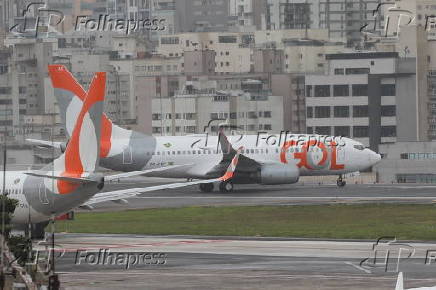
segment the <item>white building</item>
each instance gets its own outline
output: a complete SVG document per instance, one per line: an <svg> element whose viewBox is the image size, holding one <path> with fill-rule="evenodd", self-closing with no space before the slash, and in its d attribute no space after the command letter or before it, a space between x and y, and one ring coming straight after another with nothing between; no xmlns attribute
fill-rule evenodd
<svg viewBox="0 0 436 290"><path fill-rule="evenodd" d="M400 77L396 75L398 53L347 53L327 55L328 63L327 74L307 75L306 84L307 132L327 135L348 136L360 141L376 150L379 144L395 142L397 135L397 97L403 92L399 93L398 84Z"/></svg>
<svg viewBox="0 0 436 290"><path fill-rule="evenodd" d="M238 130L247 134L255 134L259 131L273 132L274 131L281 131L283 127L284 114L283 97L260 93L245 93L241 90L226 90L220 91L215 89L218 81L208 80L201 82L186 82L186 89L177 93L174 97L160 98L154 98L152 101L152 130L153 134L171 135L182 135L200 133L206 131L216 133L219 125L224 123L232 126ZM258 82L254 80L250 82Z"/></svg>

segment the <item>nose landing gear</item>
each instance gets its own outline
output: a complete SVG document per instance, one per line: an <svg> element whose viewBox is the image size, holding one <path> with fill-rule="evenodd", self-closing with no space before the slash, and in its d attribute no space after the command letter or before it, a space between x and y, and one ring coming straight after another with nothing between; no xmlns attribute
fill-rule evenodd
<svg viewBox="0 0 436 290"><path fill-rule="evenodd" d="M344 180L343 179L342 175L340 175L337 180L337 186L340 187L344 187L346 185L346 181Z"/></svg>

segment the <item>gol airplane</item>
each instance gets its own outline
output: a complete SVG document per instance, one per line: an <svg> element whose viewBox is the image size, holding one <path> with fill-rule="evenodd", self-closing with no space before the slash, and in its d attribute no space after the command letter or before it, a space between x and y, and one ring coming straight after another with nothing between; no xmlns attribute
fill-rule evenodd
<svg viewBox="0 0 436 290"><path fill-rule="evenodd" d="M233 184L243 183L274 184L292 184L297 182L300 176L319 175L338 175L337 186L345 186L344 175L365 170L378 163L382 157L353 139L332 136L283 134L277 135L269 135L225 136L222 131L216 136L201 135L181 136L162 136L156 137L125 129L113 124L107 116L103 115L101 136L100 165L109 169L126 172L147 170L176 165L176 167L150 172L145 176L173 178L202 179L217 178L223 173L236 152L233 146L242 147L240 162L232 180L218 184L221 192L233 191ZM63 65L49 65L49 72L55 91L62 118L66 125L66 132L71 136L73 127L86 94L83 88ZM66 144L29 139L28 141L45 146L54 146L64 150ZM214 189L214 183L200 183L200 191L209 192Z"/></svg>

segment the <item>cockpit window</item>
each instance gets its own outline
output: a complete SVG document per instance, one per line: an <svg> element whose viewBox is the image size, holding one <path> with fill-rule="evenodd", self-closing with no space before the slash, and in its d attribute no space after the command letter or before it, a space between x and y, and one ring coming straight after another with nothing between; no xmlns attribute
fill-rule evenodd
<svg viewBox="0 0 436 290"><path fill-rule="evenodd" d="M354 145L354 148L358 150L362 150L361 151L365 149L366 148L362 145Z"/></svg>

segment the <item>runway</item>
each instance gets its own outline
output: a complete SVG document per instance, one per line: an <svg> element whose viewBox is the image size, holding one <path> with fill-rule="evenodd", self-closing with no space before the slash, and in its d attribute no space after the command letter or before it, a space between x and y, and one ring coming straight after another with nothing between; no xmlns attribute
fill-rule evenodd
<svg viewBox="0 0 436 290"><path fill-rule="evenodd" d="M217 191L210 193L201 193L198 188L193 186L174 190L164 190L142 194L128 200L128 204L122 205L109 202L96 206L96 210L115 210L168 207L238 205L292 205L344 203L382 202L391 203L410 203L427 204L436 202L436 186L428 185L405 185L349 184L343 188L339 188L334 184L325 184L321 185L309 184L304 185L300 183L289 185L267 186L254 184L250 185L235 185L232 193L221 193ZM105 185L104 191L109 191L137 187L146 187L154 185L175 182L180 182L180 180L172 180L152 178L130 180L120 183L112 183Z"/></svg>
<svg viewBox="0 0 436 290"><path fill-rule="evenodd" d="M363 259L374 257L373 241L337 241L240 238L196 237L183 236L177 237L122 235L58 234L56 241L59 249L65 249L64 255L57 259L56 269L61 275L62 286L68 289L382 289L394 289L396 281L396 267L405 273L405 287L410 288L436 285L436 262L425 265L427 250L436 249L436 244L409 243L380 244L374 248L379 250L378 255L389 249L391 258L386 264L381 260L376 264L362 263ZM165 255L163 264L131 265L127 270L125 265L115 265L103 262L95 264L85 261L85 253L96 253L105 249L115 253L160 253ZM397 259L399 253L401 257Z"/></svg>

